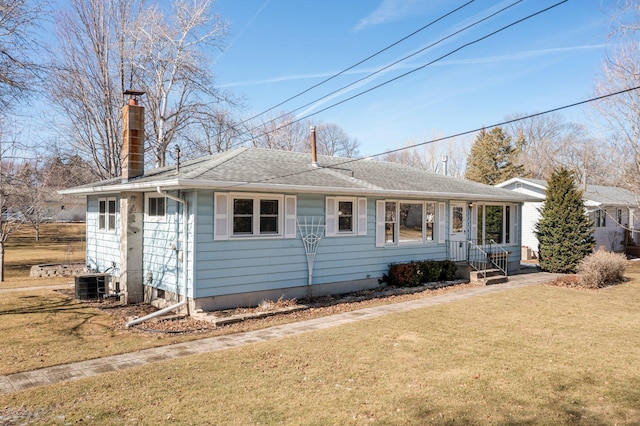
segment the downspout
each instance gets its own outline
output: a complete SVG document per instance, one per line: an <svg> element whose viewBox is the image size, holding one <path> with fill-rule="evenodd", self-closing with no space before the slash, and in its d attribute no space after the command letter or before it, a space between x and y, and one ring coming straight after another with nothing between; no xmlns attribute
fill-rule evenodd
<svg viewBox="0 0 640 426"><path fill-rule="evenodd" d="M177 309L187 304L187 266L186 257L187 249L186 251L187 243L187 209L188 205L185 199L174 196L162 190L161 187L157 187L157 192L165 197L173 200L179 203L183 204L183 216L182 220L183 224L183 242L182 246L183 256L183 266L182 270L183 276L183 300L173 305L169 306L145 316L125 323L127 328L131 326L135 325ZM178 283L176 283L176 293L179 299L180 295L178 289Z"/></svg>

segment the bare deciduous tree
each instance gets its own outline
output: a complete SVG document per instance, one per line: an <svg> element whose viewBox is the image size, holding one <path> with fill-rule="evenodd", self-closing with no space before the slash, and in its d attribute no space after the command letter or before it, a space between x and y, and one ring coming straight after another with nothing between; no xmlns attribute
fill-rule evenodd
<svg viewBox="0 0 640 426"><path fill-rule="evenodd" d="M239 147L243 143L238 123L236 123L232 113L226 109L221 109L208 112L201 112L198 119L183 136L184 145L182 149L186 158L195 158L204 155L209 155L230 150Z"/></svg>
<svg viewBox="0 0 640 426"><path fill-rule="evenodd" d="M451 139L446 142L431 143L411 148L410 147L416 144L412 142L407 143L408 148L387 154L381 158L386 161L396 162L434 172L455 177L460 177L464 176L467 151L464 144L458 139Z"/></svg>
<svg viewBox="0 0 640 426"><path fill-rule="evenodd" d="M640 34L640 2L629 0L613 2L611 13L613 31L611 35L612 49L603 65L602 74L596 85L597 94L602 95L640 86L640 46L637 39ZM614 145L621 161L616 169L620 169L624 173L620 182L636 192L640 183L640 90L634 90L616 96L606 98L594 105L595 109L608 124L609 138Z"/></svg>
<svg viewBox="0 0 640 426"><path fill-rule="evenodd" d="M19 191L20 186L16 177L18 167L17 154L22 148L19 143L19 132L10 131L16 127L8 118L0 116L0 282L4 281L5 249L5 244L10 235L14 232L24 223L24 219L17 208Z"/></svg>
<svg viewBox="0 0 640 426"><path fill-rule="evenodd" d="M146 92L147 116L153 132L147 134L157 167L165 166L167 149L177 136L191 125L198 123L199 114L211 108L212 104L229 100L228 96L215 88L209 60L213 49L220 47L221 41L227 30L227 26L217 14L212 13L213 0L174 0L170 13L165 13L158 7L153 7L146 10L142 19L140 46L133 65L141 70L137 75L140 87Z"/></svg>
<svg viewBox="0 0 640 426"><path fill-rule="evenodd" d="M610 184L614 178L612 174L615 170L610 168L611 156L605 143L591 136L585 126L568 121L560 114L556 112L519 120L508 125L507 129L519 150L519 162L524 168L526 176L537 179L548 179L555 168L564 167L572 171L580 181L595 184ZM506 118L511 120L526 116L530 114L516 114Z"/></svg>
<svg viewBox="0 0 640 426"><path fill-rule="evenodd" d="M70 10L62 11L57 23L60 50L54 59L55 67L51 80L51 99L59 106L65 117L67 140L83 158L90 159L100 178L119 177L122 141L121 128L121 107L124 103L123 92L128 89L141 89L146 93L141 102L146 108L146 150L152 152L155 166L165 166L167 149L189 132L189 127L201 123L202 117L223 106L231 97L215 89L209 60L225 32L225 26L217 15L212 12L213 0L174 0L168 8L165 3L148 6L141 0L70 0Z"/></svg>
<svg viewBox="0 0 640 426"><path fill-rule="evenodd" d="M332 156L337 156L351 158L358 156L358 146L359 144L357 140L349 137L343 129L334 123L321 123L316 126L317 148L318 154ZM304 151L308 151L308 149L304 149Z"/></svg>
<svg viewBox="0 0 640 426"><path fill-rule="evenodd" d="M251 145L255 147L291 151L305 151L304 146L308 145L309 137L309 126L302 122L296 120L295 116L288 114L280 114L276 117L268 116L262 116L256 121L252 121L244 123L246 127L245 133L250 141Z"/></svg>
<svg viewBox="0 0 640 426"><path fill-rule="evenodd" d="M135 49L137 36L133 30L138 27L136 19L141 6L137 0L120 0L109 2L94 0L71 0L70 9L60 12L57 29L60 49L52 59L54 66L49 93L54 104L59 106L66 119L62 128L66 136L65 140L74 150L87 159L91 159L97 173L103 179L120 176L120 159L122 143L120 107L124 104L123 93L132 82L135 70L131 67L130 50Z"/></svg>
<svg viewBox="0 0 640 426"><path fill-rule="evenodd" d="M16 96L22 96L30 92L38 76L42 70L42 66L37 60L36 50L38 46L34 29L38 27L40 21L45 13L46 2L34 0L0 0L0 108L5 110L9 107Z"/></svg>
<svg viewBox="0 0 640 426"><path fill-rule="evenodd" d="M349 137L343 129L334 123L323 123L315 124L308 120L298 121L294 115L281 113L275 117L267 116L245 123L246 129L244 133L250 140L251 145L263 148L301 152L311 152L310 135L310 129L313 124L315 128L317 153L321 155L336 156L352 158L358 156L359 142L355 139Z"/></svg>

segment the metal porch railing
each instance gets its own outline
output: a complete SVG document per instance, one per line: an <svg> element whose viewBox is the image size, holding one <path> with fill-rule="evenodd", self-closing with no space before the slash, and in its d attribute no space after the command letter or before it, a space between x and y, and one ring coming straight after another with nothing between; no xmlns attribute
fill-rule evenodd
<svg viewBox="0 0 640 426"><path fill-rule="evenodd" d="M465 262L469 264L471 268L486 276L487 271L491 269L498 269L504 276L508 276L508 262L509 252L492 240L483 245L478 245L476 240L469 240L465 241L447 241L448 252L448 260L456 262Z"/></svg>

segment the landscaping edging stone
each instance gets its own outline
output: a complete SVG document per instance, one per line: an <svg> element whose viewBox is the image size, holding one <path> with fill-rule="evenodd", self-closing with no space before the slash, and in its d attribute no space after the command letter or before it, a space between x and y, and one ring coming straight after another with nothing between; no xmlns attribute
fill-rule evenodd
<svg viewBox="0 0 640 426"><path fill-rule="evenodd" d="M67 264L41 264L32 266L30 272L30 277L35 278L44 278L59 277L78 276L87 273L87 269L85 263L71 263Z"/></svg>

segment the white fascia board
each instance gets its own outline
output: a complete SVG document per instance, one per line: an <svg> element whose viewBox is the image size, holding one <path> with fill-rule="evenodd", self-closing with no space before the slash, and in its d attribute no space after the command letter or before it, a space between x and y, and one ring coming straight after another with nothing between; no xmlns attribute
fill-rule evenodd
<svg viewBox="0 0 640 426"><path fill-rule="evenodd" d="M545 190L548 188L544 185L541 185L525 178L517 177L515 177L501 183L493 185L493 186L501 188L517 182L536 188Z"/></svg>
<svg viewBox="0 0 640 426"><path fill-rule="evenodd" d="M511 178L503 182L493 185L493 186L502 188L516 182L522 182L520 178Z"/></svg>
<svg viewBox="0 0 640 426"><path fill-rule="evenodd" d="M507 197L488 195L481 195L474 193L454 193L423 191L410 191L388 190L376 188L352 188L321 186L315 187L311 186L272 184L259 183L255 184L239 183L235 184L227 182L217 183L209 181L189 181L188 185L182 189L197 189L238 190L272 192L303 193L323 194L366 195L384 197L407 197L418 198L457 199L473 201L496 201L515 202L538 201L534 198L513 192L514 197L508 196Z"/></svg>
<svg viewBox="0 0 640 426"><path fill-rule="evenodd" d="M316 187L310 186L255 183L181 179L170 179L172 180L142 182L138 183L133 182L104 186L98 186L87 188L74 188L58 192L67 195L88 195L102 193L114 193L136 191L142 192L149 191L157 191L157 187L163 190L181 190L204 189L236 191L240 190L265 192L294 193L331 194L342 195L364 195L382 197L396 197L442 199L454 199L472 201L486 201L519 202L536 201L538 199L513 192L513 197L498 196L472 193L454 193L423 191L396 191L373 188L351 188L320 186Z"/></svg>
<svg viewBox="0 0 640 426"><path fill-rule="evenodd" d="M113 184L102 186L83 187L73 188L58 191L59 194L66 195L86 195L112 193L131 192L142 192L150 190L155 192L158 186L164 189L173 189L174 186L177 189L181 189L180 180L166 180L168 181L140 182L127 182L119 184Z"/></svg>

